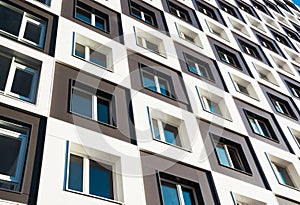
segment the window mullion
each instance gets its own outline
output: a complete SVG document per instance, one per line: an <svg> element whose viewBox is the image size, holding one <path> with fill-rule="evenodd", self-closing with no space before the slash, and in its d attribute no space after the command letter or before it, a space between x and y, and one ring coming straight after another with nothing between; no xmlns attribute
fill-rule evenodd
<svg viewBox="0 0 300 205"><path fill-rule="evenodd" d="M159 127L159 132L161 140L161 141L165 141L164 129L162 121L157 119L158 129Z"/></svg>
<svg viewBox="0 0 300 205"><path fill-rule="evenodd" d="M177 191L179 200L180 201L180 205L185 205L183 196L182 187L180 184L176 184Z"/></svg>
<svg viewBox="0 0 300 205"><path fill-rule="evenodd" d="M158 92L161 93L160 86L159 85L158 76L154 75L154 79L157 93Z"/></svg>
<svg viewBox="0 0 300 205"><path fill-rule="evenodd" d="M90 179L89 172L90 162L88 158L84 157L83 158L83 193L85 193L89 194L89 177Z"/></svg>
<svg viewBox="0 0 300 205"><path fill-rule="evenodd" d="M145 16L144 12L140 11L142 20L146 21L145 20Z"/></svg>
<svg viewBox="0 0 300 205"><path fill-rule="evenodd" d="M261 134L265 135L264 134L264 133L257 119L254 119L254 123L255 122L260 133Z"/></svg>
<svg viewBox="0 0 300 205"><path fill-rule="evenodd" d="M224 144L223 147L224 145L224 149L226 153L228 160L230 164L231 165L229 166L234 168L231 157L228 150L228 146Z"/></svg>
<svg viewBox="0 0 300 205"><path fill-rule="evenodd" d="M96 18L94 17L96 17L94 13L91 13L91 25L95 26L96 25L95 21L96 23Z"/></svg>
<svg viewBox="0 0 300 205"><path fill-rule="evenodd" d="M94 120L98 120L97 111L97 99L98 99L96 95L92 95L92 117Z"/></svg>
<svg viewBox="0 0 300 205"><path fill-rule="evenodd" d="M15 57L13 57L11 61L10 69L9 72L6 84L4 91L6 93L10 93L13 82L14 76L15 76L16 68Z"/></svg>
<svg viewBox="0 0 300 205"><path fill-rule="evenodd" d="M195 64L196 69L198 74L198 75L202 76L201 75L200 69L198 63L194 62Z"/></svg>
<svg viewBox="0 0 300 205"><path fill-rule="evenodd" d="M88 46L84 46L85 48L85 60L90 61L90 48Z"/></svg>
<svg viewBox="0 0 300 205"><path fill-rule="evenodd" d="M26 12L23 12L23 14L20 28L18 38L18 40L23 39L24 33L25 33L26 21L27 21Z"/></svg>

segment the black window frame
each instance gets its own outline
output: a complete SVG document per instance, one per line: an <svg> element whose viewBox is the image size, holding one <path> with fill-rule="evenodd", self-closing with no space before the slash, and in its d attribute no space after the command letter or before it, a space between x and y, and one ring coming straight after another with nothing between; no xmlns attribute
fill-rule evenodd
<svg viewBox="0 0 300 205"><path fill-rule="evenodd" d="M198 11L212 19L217 20L215 21L219 21L218 17L216 13L217 11L211 7L208 6L202 2L196 1ZM205 14L204 8L207 11L208 11L208 13L206 12ZM212 15L209 15L210 14Z"/></svg>
<svg viewBox="0 0 300 205"><path fill-rule="evenodd" d="M231 140L227 139L223 137L210 132L209 134L212 141L212 143L214 147L214 151L217 159L220 166L224 167L243 173L248 175L252 175L252 172L247 160L246 155L245 155L241 144L235 142ZM242 168L239 168L235 167L234 162L232 165L228 166L222 164L219 158L216 148L219 145L224 145L229 148L233 149L237 155L240 165L238 165ZM227 155L227 159L228 158L232 158L229 152L225 154Z"/></svg>
<svg viewBox="0 0 300 205"><path fill-rule="evenodd" d="M252 45L249 43L240 39L238 39L238 41L240 45L243 52L261 61L263 61L263 59L258 49L258 48L253 45Z"/></svg>
<svg viewBox="0 0 300 205"><path fill-rule="evenodd" d="M262 4L254 0L250 0L254 8L266 14L267 15L272 17L273 19L273 17L270 12L265 5Z"/></svg>
<svg viewBox="0 0 300 205"><path fill-rule="evenodd" d="M134 17L134 18L139 20L140 21L145 22L147 24L156 28L158 28L158 25L156 17L155 12L152 11L133 1L129 1L129 11L130 15ZM153 18L153 23L150 23L148 22L144 19L138 17L132 14L132 7L133 7L141 12L143 12L150 16L151 16L152 20Z"/></svg>
<svg viewBox="0 0 300 205"><path fill-rule="evenodd" d="M267 94L272 104L273 105L276 112L288 117L289 117L295 120L299 120L298 119L289 102L275 95L268 92L267 93ZM276 108L276 101L280 103L280 105L282 105L284 106L284 110L281 111L283 112L278 111ZM282 109L281 107L280 109Z"/></svg>
<svg viewBox="0 0 300 205"><path fill-rule="evenodd" d="M295 4L288 0L282 0L286 3L285 4L299 12L299 9L298 8Z"/></svg>
<svg viewBox="0 0 300 205"><path fill-rule="evenodd" d="M239 70L243 70L243 69L241 65L241 64L238 59L240 56L238 57L233 53L222 47L218 45L214 45L217 53L218 55L219 60L222 62L232 66L238 69ZM229 61L228 59L229 62L225 61L223 61L220 55L220 51L221 52L225 54L231 58L234 63L230 63L230 59Z"/></svg>
<svg viewBox="0 0 300 205"><path fill-rule="evenodd" d="M267 49L273 52L278 54L283 57L286 58L285 56L274 40L269 38L262 34L255 32L254 32L256 36L256 37L260 43L261 45L262 46Z"/></svg>
<svg viewBox="0 0 300 205"><path fill-rule="evenodd" d="M289 38L291 38L299 42L300 42L300 37L298 33L292 30L281 24L280 24L282 28ZM300 32L300 27L299 30Z"/></svg>
<svg viewBox="0 0 300 205"><path fill-rule="evenodd" d="M237 0L236 3L239 8L240 9L249 14L259 19L260 19L257 14L255 10L249 5L242 1Z"/></svg>
<svg viewBox="0 0 300 205"><path fill-rule="evenodd" d="M276 4L277 5L281 8L292 14L293 14L290 10L286 5L286 4L283 3L278 0L274 0L274 1Z"/></svg>
<svg viewBox="0 0 300 205"><path fill-rule="evenodd" d="M243 109L244 112L250 127L253 133L266 139L279 143L279 140L276 135L269 120L270 119L268 119L257 114L252 112L245 109ZM249 119L249 117L251 117L260 121L266 126L267 130L267 131L270 136L266 136L255 132L253 128Z"/></svg>
<svg viewBox="0 0 300 205"><path fill-rule="evenodd" d="M195 182L181 177L169 174L170 173L162 172L161 171L157 173L158 187L160 195L161 203L162 204L164 204L163 199L162 182L168 182L179 186L191 188L193 191L193 195L194 203L191 204L196 205L205 205L201 190L201 187L199 186L199 182Z"/></svg>
<svg viewBox="0 0 300 205"><path fill-rule="evenodd" d="M105 33L110 34L110 20L109 15L86 4L80 0L75 0L74 9L74 18L82 22L95 28L100 31ZM92 17L92 15L98 16L103 19L105 20L105 25L104 23L105 28L103 29L100 28L95 25L97 24L93 25L92 23L89 23L77 17L76 16L78 7L91 15L91 19ZM78 5L79 4L81 5Z"/></svg>
<svg viewBox="0 0 300 205"><path fill-rule="evenodd" d="M186 22L190 24L192 24L192 20L188 10L187 10L183 8L177 4L174 3L170 1L167 1L169 13ZM187 17L185 18L184 18L177 14L177 10L178 11L182 13ZM176 10L176 13L175 13L172 11L173 9Z"/></svg>
<svg viewBox="0 0 300 205"><path fill-rule="evenodd" d="M174 87L173 82L171 76L169 76L152 68L150 67L152 66L148 66L142 63L138 63L139 67L141 80L143 88L144 88L150 91L158 94L171 99L176 100L177 100L177 98ZM149 88L144 85L144 79L143 72L147 72L146 73L151 75L154 77L160 78L166 81L167 81L170 90L167 90L169 94L168 96L166 93L166 95L158 91L156 87L155 89L156 89L155 91Z"/></svg>
<svg viewBox="0 0 300 205"><path fill-rule="evenodd" d="M276 41L296 51L297 51L293 44L291 42L285 35L278 32L274 30L269 27L268 28L269 30L271 34L272 34Z"/></svg>
<svg viewBox="0 0 300 205"><path fill-rule="evenodd" d="M297 84L292 83L289 81L285 80L286 83L290 91L294 97L299 98L300 98L300 86L296 85ZM295 91L296 93L298 95L295 95ZM294 88L294 92L293 90Z"/></svg>
<svg viewBox="0 0 300 205"><path fill-rule="evenodd" d="M268 6L268 8L272 9L272 10L277 12L278 13L282 15L284 15L276 5L267 0L263 0L266 6Z"/></svg>

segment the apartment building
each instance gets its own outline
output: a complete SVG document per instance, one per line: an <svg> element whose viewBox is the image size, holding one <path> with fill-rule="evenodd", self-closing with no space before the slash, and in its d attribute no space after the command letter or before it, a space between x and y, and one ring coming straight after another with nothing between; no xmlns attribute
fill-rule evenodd
<svg viewBox="0 0 300 205"><path fill-rule="evenodd" d="M51 205L76 204L101 205L300 205L300 8L288 0L0 0L0 204L9 205Z"/></svg>

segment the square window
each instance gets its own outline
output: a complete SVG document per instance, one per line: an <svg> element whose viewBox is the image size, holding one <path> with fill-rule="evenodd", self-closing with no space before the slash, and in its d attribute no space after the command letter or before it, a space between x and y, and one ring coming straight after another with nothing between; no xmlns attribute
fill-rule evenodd
<svg viewBox="0 0 300 205"><path fill-rule="evenodd" d="M201 4L198 0L197 2L198 10L205 15L217 21L218 21L218 19L216 13L214 9L207 6L202 3Z"/></svg>
<svg viewBox="0 0 300 205"><path fill-rule="evenodd" d="M286 81L285 81L288 86L288 88L289 88L291 92L294 97L300 98L300 87L290 82Z"/></svg>
<svg viewBox="0 0 300 205"><path fill-rule="evenodd" d="M258 97L255 90L252 85L252 83L248 81L241 77L239 77L233 74L230 74L231 79L237 92L239 92L252 98L256 100L258 100Z"/></svg>
<svg viewBox="0 0 300 205"><path fill-rule="evenodd" d="M25 161L26 154L29 129L24 127L0 120L0 155L5 157L0 158L0 188L19 192L21 189L21 185L23 173L23 169Z"/></svg>
<svg viewBox="0 0 300 205"><path fill-rule="evenodd" d="M261 56L258 50L255 46L251 45L248 43L239 39L239 41L243 51L244 52L253 57L259 59L257 60L262 60Z"/></svg>
<svg viewBox="0 0 300 205"><path fill-rule="evenodd" d="M148 89L161 94L168 97L175 98L175 94L174 96L172 81L170 77L165 75L166 74L159 73L148 67L143 65L141 65L142 82L144 87Z"/></svg>
<svg viewBox="0 0 300 205"><path fill-rule="evenodd" d="M0 68L2 75L0 78L0 90L4 93L18 98L25 101L34 102L35 100L37 90L38 78L39 74L38 70L31 68L28 66L18 63L16 58L5 54L0 54Z"/></svg>
<svg viewBox="0 0 300 205"><path fill-rule="evenodd" d="M173 2L168 1L169 9L170 13L185 21L189 23L192 23L190 16L188 11L182 8L176 4L172 3Z"/></svg>
<svg viewBox="0 0 300 205"><path fill-rule="evenodd" d="M73 56L79 57L79 58L87 61L102 68L109 69L107 70L112 70L112 49L101 44L97 42L87 38L79 34L75 34Z"/></svg>
<svg viewBox="0 0 300 205"><path fill-rule="evenodd" d="M270 13L266 7L262 4L256 1L251 1L252 4L255 8L268 15L270 15Z"/></svg>
<svg viewBox="0 0 300 205"><path fill-rule="evenodd" d="M230 114L228 110L224 99L223 98L212 93L207 91L200 88L197 88L198 94L199 94L200 102L202 106L203 110L204 110L220 117L224 118L228 120L231 120Z"/></svg>
<svg viewBox="0 0 300 205"><path fill-rule="evenodd" d="M280 113L288 116L292 118L297 119L297 118L291 107L288 102L288 101L282 99L272 94L268 93L270 99L276 111Z"/></svg>
<svg viewBox="0 0 300 205"><path fill-rule="evenodd" d="M1 0L0 5L0 32L18 39L18 40L23 41L30 44L43 49L46 30L46 23L40 19L27 13L5 3L4 4ZM10 22L9 24L6 22Z"/></svg>
<svg viewBox="0 0 300 205"><path fill-rule="evenodd" d="M136 28L135 27L136 41L137 45L146 49L161 56L167 58L164 45L163 40L153 35Z"/></svg>
<svg viewBox="0 0 300 205"><path fill-rule="evenodd" d="M214 79L209 63L203 61L187 54L185 54L185 58L187 66L189 71L204 78L209 80L214 81Z"/></svg>
<svg viewBox="0 0 300 205"><path fill-rule="evenodd" d="M230 52L225 49L215 45L215 47L216 49L220 60L237 68L240 70L241 70L241 66L237 57L235 54Z"/></svg>
<svg viewBox="0 0 300 205"><path fill-rule="evenodd" d="M159 173L160 178L160 186L162 198L162 203L165 205L202 205L204 204L200 189L198 184L178 177L163 173Z"/></svg>
<svg viewBox="0 0 300 205"><path fill-rule="evenodd" d="M241 145L234 142L221 137L211 133L209 134L211 135L215 148L216 155L218 160L221 165L228 167L245 172L250 173L251 173L250 167L249 166L247 162L241 146Z"/></svg>
<svg viewBox="0 0 300 205"><path fill-rule="evenodd" d="M81 192L95 196L101 197L114 200L113 179L113 169L111 165L106 164L92 160L85 156L79 156L75 154L70 154L69 160L68 177L68 189L76 191ZM87 170L89 174L86 173Z"/></svg>
<svg viewBox="0 0 300 205"><path fill-rule="evenodd" d="M130 1L130 11L131 15L138 19L142 20L143 21L148 24L153 25L151 26L157 27L157 23L155 13L134 2Z"/></svg>
<svg viewBox="0 0 300 205"><path fill-rule="evenodd" d="M248 121L253 132L258 135L262 136L268 139L272 139L273 140L278 141L278 140L275 134L269 121L269 120L254 113L247 111L245 111Z"/></svg>
<svg viewBox="0 0 300 205"><path fill-rule="evenodd" d="M240 9L253 16L256 17L256 14L251 7L252 6L250 6L247 4L243 2L239 1L237 1L237 4Z"/></svg>
<svg viewBox="0 0 300 205"><path fill-rule="evenodd" d="M230 5L223 2L219 2L220 8L227 13L237 18L239 18L237 12L233 6L230 6Z"/></svg>
<svg viewBox="0 0 300 205"><path fill-rule="evenodd" d="M110 33L109 22L109 16L106 14L87 5L79 0L77 0L76 2L75 15L74 13L75 18L86 23L91 25L97 28L102 31Z"/></svg>
<svg viewBox="0 0 300 205"><path fill-rule="evenodd" d="M70 112L77 114L84 117L89 118L108 125L115 126L115 116L112 115L114 107L114 100L112 95L103 91L97 90L78 82L74 81L72 83L70 103Z"/></svg>
<svg viewBox="0 0 300 205"><path fill-rule="evenodd" d="M277 48L277 45L271 40L269 40L259 35L257 35L257 37L260 42L262 46L278 54L280 54L280 53Z"/></svg>
<svg viewBox="0 0 300 205"><path fill-rule="evenodd" d="M272 155L268 155L268 159L270 163L274 173L277 179L279 184L290 187L298 189L299 187L299 175L292 162L290 162L274 156Z"/></svg>
<svg viewBox="0 0 300 205"><path fill-rule="evenodd" d="M271 32L276 40L281 43L284 44L284 45L289 47L292 48L292 47L289 42L287 38L284 36L278 33L271 30Z"/></svg>
<svg viewBox="0 0 300 205"><path fill-rule="evenodd" d="M177 23L176 22L176 27L180 38L181 38L197 46L202 47L202 45L198 34L195 32Z"/></svg>

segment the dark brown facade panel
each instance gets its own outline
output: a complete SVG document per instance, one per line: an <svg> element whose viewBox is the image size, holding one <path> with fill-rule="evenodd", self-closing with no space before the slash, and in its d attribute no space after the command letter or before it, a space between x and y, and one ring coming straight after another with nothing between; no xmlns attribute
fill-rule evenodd
<svg viewBox="0 0 300 205"><path fill-rule="evenodd" d="M154 155L145 152L141 152L142 167L144 183L145 187L146 201L148 205L152 205L163 204L162 200L160 182L160 175L168 175L182 179L193 183L200 187L201 196L196 197L201 200L197 203L202 205L201 201L203 200L205 204L215 204L216 199L214 199L215 195L212 194L212 189L210 183L208 179L208 175L207 171L200 170L178 162L159 157L158 155Z"/></svg>
<svg viewBox="0 0 300 205"><path fill-rule="evenodd" d="M143 1L137 0L122 0L121 3L122 9L122 13L134 18L133 15L130 13L132 12L130 7L131 3L132 2L143 8L144 8L148 11L152 12L154 17L153 21L155 21L154 25L149 24L144 21L139 19L140 18L135 18L137 20L149 26L149 25L155 29L156 29L164 33L168 34L168 30L163 12L152 6Z"/></svg>
<svg viewBox="0 0 300 205"><path fill-rule="evenodd" d="M174 70L147 58L140 55L128 52L128 57L129 67L131 78L132 88L146 94L171 104L179 107L186 110L191 111L191 108L186 89L180 72ZM141 69L141 65L148 67L155 72L163 73L162 74L169 77L170 84L173 88L174 96L172 97L168 97L161 94L148 89L143 86Z"/></svg>
<svg viewBox="0 0 300 205"><path fill-rule="evenodd" d="M238 135L238 134L225 129L204 121L199 120L198 122L200 127L201 135L205 144L206 151L208 155L208 159L210 163L212 170L216 172L221 173L226 175L249 183L264 188L264 183L262 179L258 170L257 170L255 162L245 140L244 136ZM244 156L246 157L245 159L241 158L243 160L243 164L249 166L249 171L242 171L229 167L224 166L219 163L212 137L216 136L232 142L240 146Z"/></svg>
<svg viewBox="0 0 300 205"><path fill-rule="evenodd" d="M107 37L115 40L119 42L123 41L122 37L123 33L121 25L121 20L120 15L119 13L108 8L94 1L88 0L63 0L62 4L61 15L62 16L87 28ZM75 10L77 1L89 7L93 10L98 12L98 11L104 14L108 17L108 31L103 31L96 27L75 18ZM92 12L94 11L90 11L88 12Z"/></svg>
<svg viewBox="0 0 300 205"><path fill-rule="evenodd" d="M289 151L289 149L284 140L280 131L278 127L274 121L272 115L260 109L236 99L234 99L236 105L238 109L243 122L244 122L246 129L248 133L248 136L255 138L268 144L270 144L276 147L284 150ZM245 111L248 111L264 118L268 120L271 126L277 140L272 140L254 133L252 128L248 121Z"/></svg>
<svg viewBox="0 0 300 205"><path fill-rule="evenodd" d="M96 77L83 72L79 72L79 71L61 64L56 63L55 67L54 82L53 93L51 107L50 116L73 124L79 126L98 132L102 133L121 140L130 143L131 139L132 131L132 122L128 113L130 103L126 101L129 99L127 95L130 93L126 91L126 88L121 87ZM106 124L81 116L74 114L70 113L70 101L71 83L75 81L95 89L96 90L105 92L110 94L114 97L115 107L115 111L116 125L110 125Z"/></svg>
<svg viewBox="0 0 300 205"><path fill-rule="evenodd" d="M27 204L34 204L36 200L37 192L38 188L40 171L41 167L41 161L36 159L42 156L43 152L44 139L45 135L45 127L40 124L45 124L46 120L37 116L34 116L29 113L24 113L16 109L10 108L0 105L0 118L1 120L19 125L21 125L30 129L28 136L27 143L27 150L25 154L25 158L22 173L23 173L21 182L20 183L20 191L0 190L0 198L6 200Z"/></svg>
<svg viewBox="0 0 300 205"><path fill-rule="evenodd" d="M55 15L36 7L26 2L22 1L6 0L1 0L4 2L25 12L27 12L32 15L39 18L45 22L46 23L45 34L42 47L40 48L37 47L28 43L22 42L24 41L18 41L23 44L31 46L31 47L36 49L41 50L45 53L50 54L48 55L54 56L55 39L56 37L57 25L58 17Z"/></svg>

